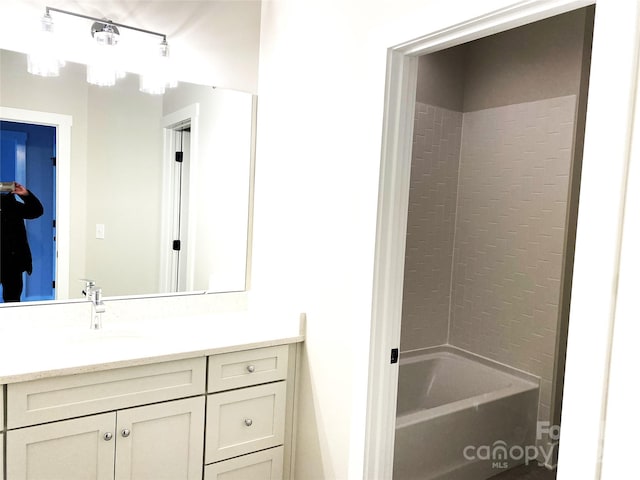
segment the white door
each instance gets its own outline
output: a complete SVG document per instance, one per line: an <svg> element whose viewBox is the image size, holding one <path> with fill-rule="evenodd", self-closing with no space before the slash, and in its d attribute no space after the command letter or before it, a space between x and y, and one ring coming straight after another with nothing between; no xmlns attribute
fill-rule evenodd
<svg viewBox="0 0 640 480"><path fill-rule="evenodd" d="M115 412L13 430L6 433L6 457L7 478L14 480L114 480L115 428Z"/></svg>

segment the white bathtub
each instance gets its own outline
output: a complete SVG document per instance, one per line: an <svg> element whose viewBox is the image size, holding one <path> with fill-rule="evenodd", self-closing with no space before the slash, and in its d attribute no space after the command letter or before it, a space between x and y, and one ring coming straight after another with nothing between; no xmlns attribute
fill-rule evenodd
<svg viewBox="0 0 640 480"><path fill-rule="evenodd" d="M400 359L393 480L429 480L434 479L467 480L483 480L526 461L525 448L535 449L538 396L538 384L535 378L524 375L450 347L440 347L404 356Z"/></svg>

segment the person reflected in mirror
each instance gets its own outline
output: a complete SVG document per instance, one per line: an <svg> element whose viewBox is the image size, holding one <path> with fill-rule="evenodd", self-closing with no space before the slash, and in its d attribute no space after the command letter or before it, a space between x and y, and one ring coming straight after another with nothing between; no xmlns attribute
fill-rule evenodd
<svg viewBox="0 0 640 480"><path fill-rule="evenodd" d="M0 281L2 285L4 302L20 302L23 286L22 273L32 274L32 257L24 221L40 217L44 212L42 204L36 196L22 185L16 182L12 192L0 194Z"/></svg>

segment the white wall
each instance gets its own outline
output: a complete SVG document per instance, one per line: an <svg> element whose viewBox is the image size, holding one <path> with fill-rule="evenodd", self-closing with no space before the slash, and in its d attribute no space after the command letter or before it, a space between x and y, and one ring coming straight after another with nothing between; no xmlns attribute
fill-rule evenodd
<svg viewBox="0 0 640 480"><path fill-rule="evenodd" d="M387 52L388 48L518 2L506 0L440 2L433 0L299 2L295 0L266 1L262 14L255 220L254 229L253 304L295 304L308 313L308 335L303 361L296 471L298 478L362 478L365 413L372 297L373 263ZM569 439L576 442L574 461L581 446L591 461L583 462L583 471L592 473L596 455L592 441L598 418L604 367L602 347L610 297L603 294L596 313L603 327L593 328L590 334L576 324L579 335L586 334L587 343L598 347L588 361L593 362L592 401L588 402L585 440L576 432L578 413L571 414ZM612 242L616 229L604 240L604 254L593 268L601 272L605 290L610 283ZM607 174L606 201L597 208L618 208L614 176L621 174L618 165ZM588 383L583 378L570 385L569 397L575 404ZM580 285L582 302L590 288L601 289L601 284ZM602 34L615 36L616 26L602 23ZM592 196L594 176L590 172L588 184ZM574 351L577 358L585 350L576 344ZM599 67L609 61L598 53ZM593 245L588 242L581 252L589 252ZM603 202L603 189L594 194ZM624 143L620 136L612 135L616 142ZM619 159L619 147L612 154Z"/></svg>
<svg viewBox="0 0 640 480"><path fill-rule="evenodd" d="M159 285L160 228L162 184L161 180L162 166L162 97L139 93L137 76L129 75L111 89L88 85L87 124L87 150L83 160L87 167L86 219L84 223L71 225L73 233L83 224L86 230L86 268L82 276L70 278L71 298L80 297L79 278L93 278L108 296L156 293ZM104 239L96 238L96 224L105 225Z"/></svg>
<svg viewBox="0 0 640 480"><path fill-rule="evenodd" d="M308 313L308 337L304 354L296 472L298 478L360 478L362 474L365 412L372 297L373 264L387 50L391 46L511 3L507 1L468 2L412 1L350 1L304 2L285 0L264 3L262 14L254 239L253 285L252 302L264 304L289 303Z"/></svg>
<svg viewBox="0 0 640 480"><path fill-rule="evenodd" d="M196 201L188 206L190 218L196 218L194 251L188 254L194 256L194 284L197 289L208 289L212 291L239 291L245 289L245 279L248 239L252 135L252 95L243 92L211 88L207 86L181 84L180 88L166 92L163 99L163 111L165 116L194 104L199 104L197 164L192 166L194 182L190 185L189 196Z"/></svg>

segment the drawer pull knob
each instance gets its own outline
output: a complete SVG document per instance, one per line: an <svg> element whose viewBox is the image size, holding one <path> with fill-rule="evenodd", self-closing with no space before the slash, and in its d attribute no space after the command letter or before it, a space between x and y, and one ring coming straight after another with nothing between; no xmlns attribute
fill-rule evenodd
<svg viewBox="0 0 640 480"><path fill-rule="evenodd" d="M105 441L109 441L113 438L113 434L110 432L106 432L103 436L103 437Z"/></svg>
<svg viewBox="0 0 640 480"><path fill-rule="evenodd" d="M256 372L255 371L255 366L253 365L248 365L246 368L246 370L250 373Z"/></svg>
<svg viewBox="0 0 640 480"><path fill-rule="evenodd" d="M248 418L244 420L244 424L248 427L252 425L253 422L252 419Z"/></svg>
<svg viewBox="0 0 640 480"><path fill-rule="evenodd" d="M130 434L131 433L129 429L123 429L121 432L122 437L128 437Z"/></svg>

